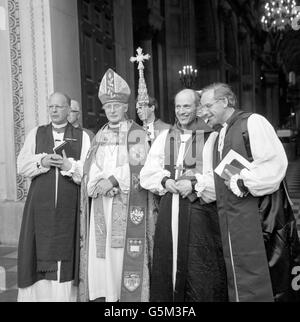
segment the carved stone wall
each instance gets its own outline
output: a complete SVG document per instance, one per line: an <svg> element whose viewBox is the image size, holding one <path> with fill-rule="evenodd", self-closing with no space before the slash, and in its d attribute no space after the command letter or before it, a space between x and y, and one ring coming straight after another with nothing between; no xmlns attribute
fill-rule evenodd
<svg viewBox="0 0 300 322"><path fill-rule="evenodd" d="M75 28L78 24L77 5L76 1L62 0L0 0L1 15L3 10L8 23L6 28L1 25L0 36L1 49L0 54L0 173L1 180L0 185L0 244L17 244L24 203L29 186L29 182L17 174L17 168L16 161L28 133L34 127L48 123L49 119L47 101L49 94L56 90L67 91L72 97L80 92L80 75L79 48L75 56L76 37L78 33ZM62 38L69 41L70 45L65 41L61 41ZM73 15L70 19L71 8ZM69 34L76 35L70 38ZM59 34L57 30L63 31ZM66 88L61 87L66 84ZM59 64L63 64L62 68Z"/></svg>
<svg viewBox="0 0 300 322"><path fill-rule="evenodd" d="M13 94L13 84L18 89L18 80L12 80L12 70L15 76L19 67L15 66L17 58L18 59L17 40L12 38L9 31L10 29L9 24L14 29L17 23L16 19L9 21L9 9L7 0L0 0L0 6L4 12L5 24L0 32L0 90L0 178L0 200L16 200L16 181L15 152L14 127ZM14 43L14 50L11 50L10 42ZM15 65L10 64L12 56ZM15 116L19 116L16 112ZM10 7L12 11L14 9Z"/></svg>
<svg viewBox="0 0 300 322"><path fill-rule="evenodd" d="M6 168L11 168L14 164L15 181L16 191L15 196L6 194L6 199L11 200L21 201L25 199L28 188L28 182L22 177L16 174L16 160L23 145L27 133L36 126L47 123L49 119L46 106L47 104L47 97L53 89L52 54L51 49L51 30L49 14L49 0L30 0L26 1L14 0L7 0L7 14L9 22L9 40L11 93L5 93L11 95L13 116L13 129L11 129L14 140L14 163L6 161ZM10 151L11 146L7 146L5 151Z"/></svg>
<svg viewBox="0 0 300 322"><path fill-rule="evenodd" d="M15 156L17 157L23 145L25 137L24 112L24 107L23 92L24 94L23 85L22 60L20 28L20 23L19 0L9 0L8 3L9 27L10 48L11 64L12 90L13 111L14 121ZM16 197L17 200L23 200L26 196L26 183L24 178L20 175L16 175L17 196Z"/></svg>
<svg viewBox="0 0 300 322"><path fill-rule="evenodd" d="M13 245L17 245L22 214L23 202L17 202L26 196L26 182L22 177L17 175L16 160L24 141L25 133L24 100L24 72L22 62L21 30L20 11L20 1L0 0L0 7L2 12L4 11L5 22L0 31L0 42L1 46L0 55L0 175L1 179L0 184L0 244Z"/></svg>

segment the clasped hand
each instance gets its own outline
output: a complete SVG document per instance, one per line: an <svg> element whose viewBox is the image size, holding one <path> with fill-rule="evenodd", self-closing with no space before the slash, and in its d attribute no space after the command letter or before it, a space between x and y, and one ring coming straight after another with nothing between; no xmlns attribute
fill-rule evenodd
<svg viewBox="0 0 300 322"><path fill-rule="evenodd" d="M106 196L112 198L119 193L119 189L115 187L113 187L113 185L110 180L106 179L102 179L98 182L92 197L95 198L97 198L99 194L100 195Z"/></svg>
<svg viewBox="0 0 300 322"><path fill-rule="evenodd" d="M173 194L180 194L184 200L186 198L193 192L192 184L190 180L181 180L176 182L176 181L172 179L168 179L170 180L167 180L165 186L167 191L168 191Z"/></svg>
<svg viewBox="0 0 300 322"><path fill-rule="evenodd" d="M65 151L63 150L62 154L64 155L62 156L61 156L57 154L49 154L44 157L41 161L41 165L46 168L56 167L63 171L68 171L72 168L72 164L67 157Z"/></svg>

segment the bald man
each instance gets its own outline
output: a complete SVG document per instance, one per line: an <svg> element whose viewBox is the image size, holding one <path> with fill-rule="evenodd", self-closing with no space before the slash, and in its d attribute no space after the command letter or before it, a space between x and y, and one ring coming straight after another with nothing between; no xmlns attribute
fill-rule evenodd
<svg viewBox="0 0 300 322"><path fill-rule="evenodd" d="M90 140L88 135L79 128L73 127L67 120L70 110L70 98L65 94L56 92L49 97L48 109L51 120L50 124L34 128L28 135L17 161L18 173L23 176L30 179L31 183L24 209L23 218L19 242L18 259L18 285L19 289L18 302L60 302L77 301L77 289L74 285L76 261L76 244L79 250L79 239L76 233L78 228L80 195L80 186L83 170L83 165L90 147ZM63 149L58 148L64 143Z"/></svg>
<svg viewBox="0 0 300 322"><path fill-rule="evenodd" d="M142 187L161 196L154 240L154 247L150 294L150 301L161 302L214 302L227 300L226 275L222 251L222 247L217 214L212 163L212 152L217 134L203 121L196 117L200 102L200 97L195 91L187 89L178 93L175 98L175 112L177 119L175 126L170 130L163 131L156 139L151 148L144 166L140 174L140 182Z"/></svg>
<svg viewBox="0 0 300 322"><path fill-rule="evenodd" d="M75 128L81 128L80 121L80 116L81 112L80 103L75 100L71 100L71 108L68 120ZM92 141L95 135L91 130L84 128L82 128L89 136L90 137L90 141Z"/></svg>

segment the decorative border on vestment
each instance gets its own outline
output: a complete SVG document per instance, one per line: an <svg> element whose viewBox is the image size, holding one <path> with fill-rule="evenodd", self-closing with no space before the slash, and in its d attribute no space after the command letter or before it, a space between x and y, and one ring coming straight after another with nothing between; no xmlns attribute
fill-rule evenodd
<svg viewBox="0 0 300 322"><path fill-rule="evenodd" d="M10 50L11 66L12 88L12 93L14 125L15 153L16 160L24 143L25 137L24 110L23 85L21 51L20 29L19 8L19 0L8 0L9 26ZM17 192L17 200L19 201L23 200L26 196L27 191L25 178L19 175L16 176Z"/></svg>

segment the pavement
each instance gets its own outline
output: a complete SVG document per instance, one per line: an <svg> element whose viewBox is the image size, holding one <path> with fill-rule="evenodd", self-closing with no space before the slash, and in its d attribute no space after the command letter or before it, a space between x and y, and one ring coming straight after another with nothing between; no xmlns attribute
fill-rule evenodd
<svg viewBox="0 0 300 322"><path fill-rule="evenodd" d="M16 247L6 247L0 245L0 302L16 302L17 298L17 251Z"/></svg>
<svg viewBox="0 0 300 322"><path fill-rule="evenodd" d="M0 302L16 302L17 298L17 248L0 245ZM293 204L293 208L297 221L297 225L299 234L300 236L300 159L289 163L289 166L287 174L287 180L289 191Z"/></svg>

